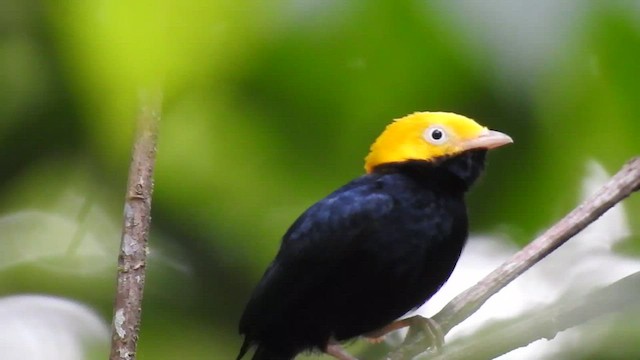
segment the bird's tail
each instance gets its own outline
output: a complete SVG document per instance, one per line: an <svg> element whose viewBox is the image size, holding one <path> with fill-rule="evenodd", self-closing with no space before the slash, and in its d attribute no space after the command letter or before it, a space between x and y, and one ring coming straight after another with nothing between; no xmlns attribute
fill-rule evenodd
<svg viewBox="0 0 640 360"><path fill-rule="evenodd" d="M251 346L251 342L247 339L249 338L245 338L242 345L236 360L241 360L244 356Z"/></svg>
<svg viewBox="0 0 640 360"><path fill-rule="evenodd" d="M258 346L251 360L293 360L296 354L288 351L278 351L267 348L263 346L258 345ZM245 340L241 348L238 356L235 360L240 360L247 352L251 346L251 344L249 341Z"/></svg>

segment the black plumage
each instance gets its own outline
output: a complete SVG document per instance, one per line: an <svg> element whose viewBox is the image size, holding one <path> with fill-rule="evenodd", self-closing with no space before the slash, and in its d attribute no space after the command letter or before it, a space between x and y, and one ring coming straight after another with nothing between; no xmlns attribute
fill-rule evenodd
<svg viewBox="0 0 640 360"><path fill-rule="evenodd" d="M240 331L246 337L238 358L242 358L251 346L257 346L253 360L286 360L305 350L324 350L330 340L343 341L381 328L428 300L450 276L464 246L469 231L464 195L483 170L486 150L480 149L428 161L414 160L378 165L373 171L354 180L312 206L297 219L284 236L278 253L251 296L240 323Z"/></svg>

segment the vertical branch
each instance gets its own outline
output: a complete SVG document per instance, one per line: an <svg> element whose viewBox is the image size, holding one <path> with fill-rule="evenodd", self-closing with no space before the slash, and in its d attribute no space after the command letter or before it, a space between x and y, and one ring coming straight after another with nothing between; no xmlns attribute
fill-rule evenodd
<svg viewBox="0 0 640 360"><path fill-rule="evenodd" d="M112 338L110 360L131 360L135 359L137 341L141 317L148 240L150 225L151 198L153 189L153 173L155 162L158 124L160 116L160 105L161 101L159 95L141 96L141 109L138 117L137 132L134 142L132 158L130 167L125 201L123 226L120 251L118 261L117 285L112 326Z"/></svg>

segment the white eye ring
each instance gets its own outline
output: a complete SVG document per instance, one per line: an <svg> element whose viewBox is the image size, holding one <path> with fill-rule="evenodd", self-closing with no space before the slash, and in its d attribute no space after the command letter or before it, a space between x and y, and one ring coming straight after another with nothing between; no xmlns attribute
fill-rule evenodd
<svg viewBox="0 0 640 360"><path fill-rule="evenodd" d="M426 141L435 145L440 145L446 142L448 138L446 131L442 127L436 126L432 126L427 129L424 133L423 137L424 137Z"/></svg>

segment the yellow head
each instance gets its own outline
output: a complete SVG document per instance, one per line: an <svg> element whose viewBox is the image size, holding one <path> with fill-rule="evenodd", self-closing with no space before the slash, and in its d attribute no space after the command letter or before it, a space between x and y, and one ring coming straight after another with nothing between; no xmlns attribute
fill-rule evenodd
<svg viewBox="0 0 640 360"><path fill-rule="evenodd" d="M444 156L454 155L472 149L489 149L501 146L512 142L510 137L502 133L490 130L480 125L473 120L463 116L452 113L440 112L417 112L399 119L388 125L384 131L376 140L371 147L370 152L365 160L365 169L369 174L377 165L412 160L424 160L429 161Z"/></svg>

